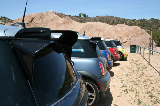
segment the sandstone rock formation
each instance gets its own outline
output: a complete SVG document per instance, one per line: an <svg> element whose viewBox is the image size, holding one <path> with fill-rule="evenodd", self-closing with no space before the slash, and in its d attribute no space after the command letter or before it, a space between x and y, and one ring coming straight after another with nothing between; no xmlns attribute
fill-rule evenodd
<svg viewBox="0 0 160 106"><path fill-rule="evenodd" d="M123 24L114 25L110 25L105 23L97 22L93 22L81 23L73 21L71 18L67 17L62 18L57 15L55 11L48 11L50 12L41 13L29 14L25 16L25 19L26 27L45 27L49 28L53 30L72 30L77 31L81 34L83 34L85 30L86 37L87 36L91 37L95 37L97 36L105 38L116 39L121 41L124 47L128 47L131 45L138 45L143 46L148 48L149 46L149 41L150 35L144 30L137 26L130 26ZM13 21L13 23L20 22L22 21L22 17ZM156 47L155 41L154 43L154 47Z"/></svg>

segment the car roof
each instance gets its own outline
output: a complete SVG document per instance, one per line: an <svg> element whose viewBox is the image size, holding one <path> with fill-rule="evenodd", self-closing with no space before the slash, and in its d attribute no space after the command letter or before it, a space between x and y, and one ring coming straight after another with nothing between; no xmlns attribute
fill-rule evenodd
<svg viewBox="0 0 160 106"><path fill-rule="evenodd" d="M63 34L61 33L51 33L51 37L54 38L58 38Z"/></svg>
<svg viewBox="0 0 160 106"><path fill-rule="evenodd" d="M106 39L103 41L113 41L115 39Z"/></svg>
<svg viewBox="0 0 160 106"><path fill-rule="evenodd" d="M21 30L21 28L13 27L15 26L4 25L0 25L0 36L3 36L14 37L19 30Z"/></svg>
<svg viewBox="0 0 160 106"><path fill-rule="evenodd" d="M85 36L82 34L80 35L78 35L78 39L91 39L91 37Z"/></svg>
<svg viewBox="0 0 160 106"><path fill-rule="evenodd" d="M106 39L103 41L110 41L110 39Z"/></svg>

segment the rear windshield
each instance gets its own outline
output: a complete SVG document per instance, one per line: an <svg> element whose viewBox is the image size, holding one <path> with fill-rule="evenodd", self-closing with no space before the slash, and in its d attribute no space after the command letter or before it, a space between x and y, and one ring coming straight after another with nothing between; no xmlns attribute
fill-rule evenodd
<svg viewBox="0 0 160 106"><path fill-rule="evenodd" d="M115 47L117 46L115 44L112 40L111 42L112 46Z"/></svg>
<svg viewBox="0 0 160 106"><path fill-rule="evenodd" d="M39 52L35 55L34 63L33 80L33 90L35 93L36 98L37 96L37 102L38 100L39 104L45 105L48 103L52 103L56 101L62 96L64 96L71 87L75 82L77 78L73 69L69 61L66 56L62 53L58 53L53 49L57 47L54 45L52 45L45 48Z"/></svg>
<svg viewBox="0 0 160 106"><path fill-rule="evenodd" d="M108 50L108 49L105 43L103 42L105 41L100 41L98 44L99 49L102 50Z"/></svg>
<svg viewBox="0 0 160 106"><path fill-rule="evenodd" d="M17 60L13 54L9 45L10 44L5 41L0 40L0 101L1 99L0 104L2 106L28 106L33 105L32 102L32 98L31 98L29 93L29 89L27 89L27 84L28 84L24 77L20 68L19 69L20 65L17 62Z"/></svg>
<svg viewBox="0 0 160 106"><path fill-rule="evenodd" d="M98 46L96 46L96 50L98 57L103 57L103 56Z"/></svg>
<svg viewBox="0 0 160 106"><path fill-rule="evenodd" d="M89 58L97 58L98 56L97 57L96 46L94 50L94 48L90 41L88 40L79 40L73 45L72 50L72 57L76 57Z"/></svg>
<svg viewBox="0 0 160 106"><path fill-rule="evenodd" d="M120 41L112 41L114 42L116 46L121 46L121 45Z"/></svg>
<svg viewBox="0 0 160 106"><path fill-rule="evenodd" d="M68 58L62 53L58 53L55 51L58 48L55 43L51 43L51 44L37 52L34 57L33 61L31 61L31 59L27 53L20 51L22 56L26 63L27 64L33 63L33 71L29 71L32 72L33 81L32 84L32 88L37 101L40 106L44 106L49 105L57 101L69 91L72 87L77 79L77 77L72 67ZM27 65L29 70L31 65Z"/></svg>
<svg viewBox="0 0 160 106"><path fill-rule="evenodd" d="M108 48L109 47L115 47L116 46L113 41L104 41Z"/></svg>

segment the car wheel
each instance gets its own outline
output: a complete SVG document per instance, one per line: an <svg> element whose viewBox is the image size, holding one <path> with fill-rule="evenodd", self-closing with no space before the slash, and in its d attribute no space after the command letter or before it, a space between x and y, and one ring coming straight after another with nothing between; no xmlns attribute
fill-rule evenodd
<svg viewBox="0 0 160 106"><path fill-rule="evenodd" d="M85 80L86 85L88 92L88 98L89 106L94 106L97 102L99 98L99 92L98 87L94 84L96 83L91 82L93 81Z"/></svg>
<svg viewBox="0 0 160 106"><path fill-rule="evenodd" d="M125 61L127 61L127 57L122 59Z"/></svg>
<svg viewBox="0 0 160 106"><path fill-rule="evenodd" d="M124 59L123 58L123 56L121 52L120 54L120 60Z"/></svg>

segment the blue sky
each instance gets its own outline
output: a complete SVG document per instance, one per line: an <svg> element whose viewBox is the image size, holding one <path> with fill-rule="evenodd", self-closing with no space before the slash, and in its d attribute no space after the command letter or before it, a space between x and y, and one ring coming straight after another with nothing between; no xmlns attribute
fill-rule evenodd
<svg viewBox="0 0 160 106"><path fill-rule="evenodd" d="M63 13L67 15L73 15L71 16L79 15L79 13L84 13L90 17L103 16L107 16L105 15L129 19L144 19L142 18L148 19L152 18L156 19L160 19L160 0L28 0L28 1L27 9L26 14L31 14L43 12L47 12L51 10L53 10L57 12L58 13ZM4 16L14 20L23 16L25 5L26 7L26 2L27 0L0 0L0 16Z"/></svg>

